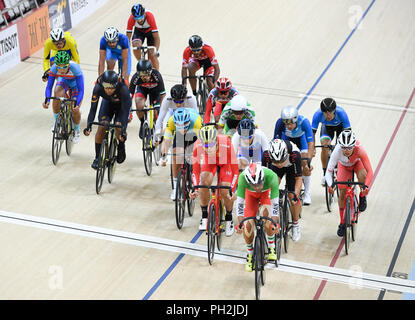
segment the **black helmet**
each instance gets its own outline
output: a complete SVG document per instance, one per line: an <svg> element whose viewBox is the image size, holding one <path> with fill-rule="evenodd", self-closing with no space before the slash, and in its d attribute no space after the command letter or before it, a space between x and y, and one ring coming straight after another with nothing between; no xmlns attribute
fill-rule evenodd
<svg viewBox="0 0 415 320"><path fill-rule="evenodd" d="M114 87L116 86L119 80L119 76L118 76L117 72L108 70L104 72L101 77L101 82L100 82L104 87L108 87L108 84L112 85ZM107 84L107 86L104 85Z"/></svg>
<svg viewBox="0 0 415 320"><path fill-rule="evenodd" d="M177 84L172 87L170 92L171 96L174 100L183 100L187 95L187 88L183 85L181 84Z"/></svg>
<svg viewBox="0 0 415 320"><path fill-rule="evenodd" d="M143 72L145 71L150 72L152 69L152 65L150 61L146 60L140 60L137 64L137 72Z"/></svg>
<svg viewBox="0 0 415 320"><path fill-rule="evenodd" d="M336 103L334 99L330 98L326 98L321 101L320 108L322 112L331 112L335 111L336 107Z"/></svg>
<svg viewBox="0 0 415 320"><path fill-rule="evenodd" d="M136 19L143 16L145 12L145 8L140 4L137 4L133 6L131 10L131 13L134 17Z"/></svg>
<svg viewBox="0 0 415 320"><path fill-rule="evenodd" d="M197 35L192 35L189 40L189 44L190 48L194 49L201 48L203 46L203 42L201 37Z"/></svg>
<svg viewBox="0 0 415 320"><path fill-rule="evenodd" d="M255 129L255 125L252 120L245 118L240 121L237 128L238 134L242 137L248 137L253 135Z"/></svg>

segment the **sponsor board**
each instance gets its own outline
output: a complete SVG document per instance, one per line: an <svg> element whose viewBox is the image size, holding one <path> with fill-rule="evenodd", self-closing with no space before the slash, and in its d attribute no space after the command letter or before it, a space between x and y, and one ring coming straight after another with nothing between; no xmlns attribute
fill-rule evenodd
<svg viewBox="0 0 415 320"><path fill-rule="evenodd" d="M49 35L49 14L48 7L44 6L35 11L26 18L27 32L27 39L29 46L29 52L31 56L33 54L44 46L44 42L48 39Z"/></svg>
<svg viewBox="0 0 415 320"><path fill-rule="evenodd" d="M50 25L50 29L60 27L65 31L69 30L72 26L71 22L70 7L70 0L56 0L48 5Z"/></svg>
<svg viewBox="0 0 415 320"><path fill-rule="evenodd" d="M13 25L8 28L0 32L0 74L18 64L20 61L20 51L18 37L18 32L17 25Z"/></svg>
<svg viewBox="0 0 415 320"><path fill-rule="evenodd" d="M76 26L78 24L83 20L92 14L98 9L104 5L108 0L68 0L70 4L70 8L72 21L72 27Z"/></svg>

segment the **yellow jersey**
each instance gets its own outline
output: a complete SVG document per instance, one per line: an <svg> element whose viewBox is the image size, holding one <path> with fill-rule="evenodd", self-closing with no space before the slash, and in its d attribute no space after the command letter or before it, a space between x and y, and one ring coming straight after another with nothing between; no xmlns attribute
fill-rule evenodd
<svg viewBox="0 0 415 320"><path fill-rule="evenodd" d="M189 128L187 132L193 132L197 135L203 124L201 116L194 110L193 109L189 109L190 115L190 123ZM164 136L165 139L170 140L173 138L176 130L176 128L175 124L173 120L173 116L171 116L168 121L165 131Z"/></svg>
<svg viewBox="0 0 415 320"><path fill-rule="evenodd" d="M66 42L64 47L60 50L63 51L67 51L70 55L72 60L78 64L80 63L79 54L77 48L77 43L69 32L64 32ZM48 38L45 42L44 49L44 61L43 65L44 67L44 71L50 69L50 58L55 56L58 50L58 49L51 39L52 38Z"/></svg>

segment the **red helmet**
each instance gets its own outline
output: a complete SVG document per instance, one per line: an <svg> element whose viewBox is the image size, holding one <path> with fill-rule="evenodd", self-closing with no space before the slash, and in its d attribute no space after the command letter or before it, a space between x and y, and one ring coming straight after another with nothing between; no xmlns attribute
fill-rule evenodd
<svg viewBox="0 0 415 320"><path fill-rule="evenodd" d="M223 91L227 91L231 89L232 85L231 81L226 77L220 77L216 82L216 86L217 90Z"/></svg>

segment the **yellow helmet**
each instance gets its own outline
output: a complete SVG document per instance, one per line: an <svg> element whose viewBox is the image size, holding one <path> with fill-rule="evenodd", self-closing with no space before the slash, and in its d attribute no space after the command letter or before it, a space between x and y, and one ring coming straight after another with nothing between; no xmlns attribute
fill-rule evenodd
<svg viewBox="0 0 415 320"><path fill-rule="evenodd" d="M199 131L199 139L201 140L202 144L212 144L214 141L216 144L217 131L214 125L209 125L202 127Z"/></svg>

